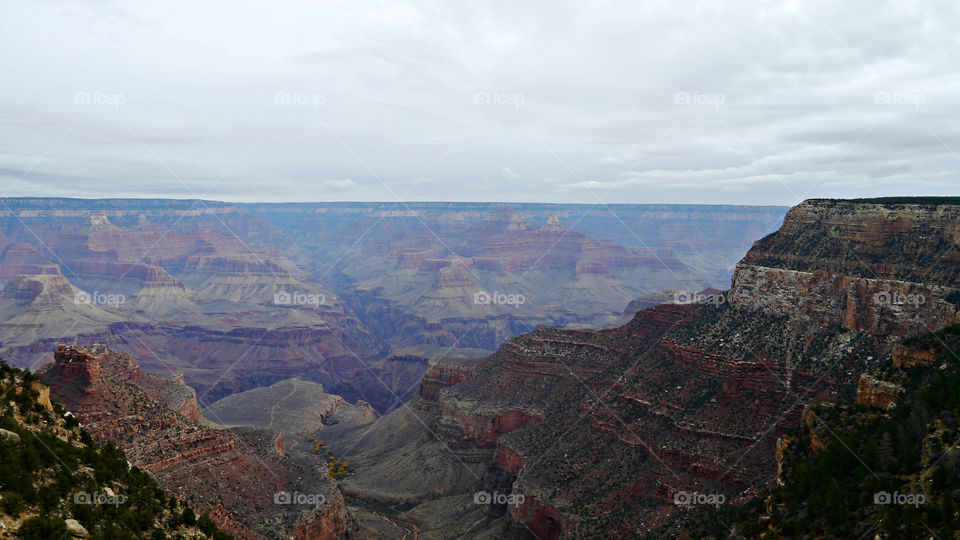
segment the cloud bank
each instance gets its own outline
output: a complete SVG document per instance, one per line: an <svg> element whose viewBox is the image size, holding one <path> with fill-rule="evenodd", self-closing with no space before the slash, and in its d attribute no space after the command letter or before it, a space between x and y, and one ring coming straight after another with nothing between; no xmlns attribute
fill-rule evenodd
<svg viewBox="0 0 960 540"><path fill-rule="evenodd" d="M949 2L815 1L583 2L478 3L424 2L199 2L15 1L0 3L0 67L6 75L0 93L0 194L11 196L184 197L238 201L373 200L793 204L804 198L926 194L957 195L960 137L959 7Z"/></svg>

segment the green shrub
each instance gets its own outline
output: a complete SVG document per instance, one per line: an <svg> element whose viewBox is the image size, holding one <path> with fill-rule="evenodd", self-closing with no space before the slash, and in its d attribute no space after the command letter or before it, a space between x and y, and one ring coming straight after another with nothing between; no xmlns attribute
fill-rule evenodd
<svg viewBox="0 0 960 540"><path fill-rule="evenodd" d="M182 516L183 524L187 526L194 526L196 523L196 518L194 513L191 508L188 507L183 510Z"/></svg>
<svg viewBox="0 0 960 540"><path fill-rule="evenodd" d="M217 529L216 525L205 512L197 521L197 525L200 530L208 537L212 537Z"/></svg>
<svg viewBox="0 0 960 540"><path fill-rule="evenodd" d="M23 498L21 494L16 492L7 492L0 499L0 506L4 511L4 512L13 516L17 516L23 508Z"/></svg>
<svg viewBox="0 0 960 540"><path fill-rule="evenodd" d="M64 538L69 534L63 519L38 516L24 521L17 532L18 536L27 539L33 539L44 540Z"/></svg>

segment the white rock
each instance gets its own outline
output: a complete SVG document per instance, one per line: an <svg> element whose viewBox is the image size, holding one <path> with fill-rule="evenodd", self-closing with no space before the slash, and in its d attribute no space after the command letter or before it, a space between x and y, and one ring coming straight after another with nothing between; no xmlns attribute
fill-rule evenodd
<svg viewBox="0 0 960 540"><path fill-rule="evenodd" d="M74 537L85 537L90 536L88 532L79 522L74 519L68 519L64 522L69 533Z"/></svg>

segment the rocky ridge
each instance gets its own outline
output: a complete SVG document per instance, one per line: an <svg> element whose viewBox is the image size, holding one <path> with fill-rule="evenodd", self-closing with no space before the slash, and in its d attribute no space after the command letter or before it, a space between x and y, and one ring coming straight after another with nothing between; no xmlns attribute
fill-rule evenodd
<svg viewBox="0 0 960 540"><path fill-rule="evenodd" d="M99 444L78 423L77 419L59 403L50 399L50 389L29 372L12 368L0 361L0 390L6 398L0 403L0 451L4 457L0 465L0 486L4 490L0 502L0 538L44 539L49 538L139 538L198 537L226 540L234 538L218 529L208 514L200 515L182 501L163 491L151 477L128 462L124 453L110 442ZM80 369L76 374L85 377L99 378L95 369Z"/></svg>
<svg viewBox="0 0 960 540"><path fill-rule="evenodd" d="M261 538L279 534L300 538L344 538L351 536L354 526L335 482L327 476L325 468L284 459L281 435L267 431L222 431L201 426L199 411L194 392L183 384L183 378L177 374L165 378L142 372L139 366L129 355L110 351L100 345L89 350L60 345L55 353L55 362L41 370L40 375L50 386L52 395L76 415L96 440L112 442L125 450L130 461L157 479L160 485L207 512L223 528L241 538ZM323 497L310 505L276 503L275 496L282 493L319 495Z"/></svg>

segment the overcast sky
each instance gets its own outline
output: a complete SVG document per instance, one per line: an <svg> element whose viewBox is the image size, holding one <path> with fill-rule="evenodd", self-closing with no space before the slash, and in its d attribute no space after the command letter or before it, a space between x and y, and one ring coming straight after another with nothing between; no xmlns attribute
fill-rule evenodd
<svg viewBox="0 0 960 540"><path fill-rule="evenodd" d="M547 202L793 204L805 198L960 193L960 20L957 2L805 1L454 2L194 1L139 2L3 0L0 13L0 196L191 197L231 201L428 200Z"/></svg>

